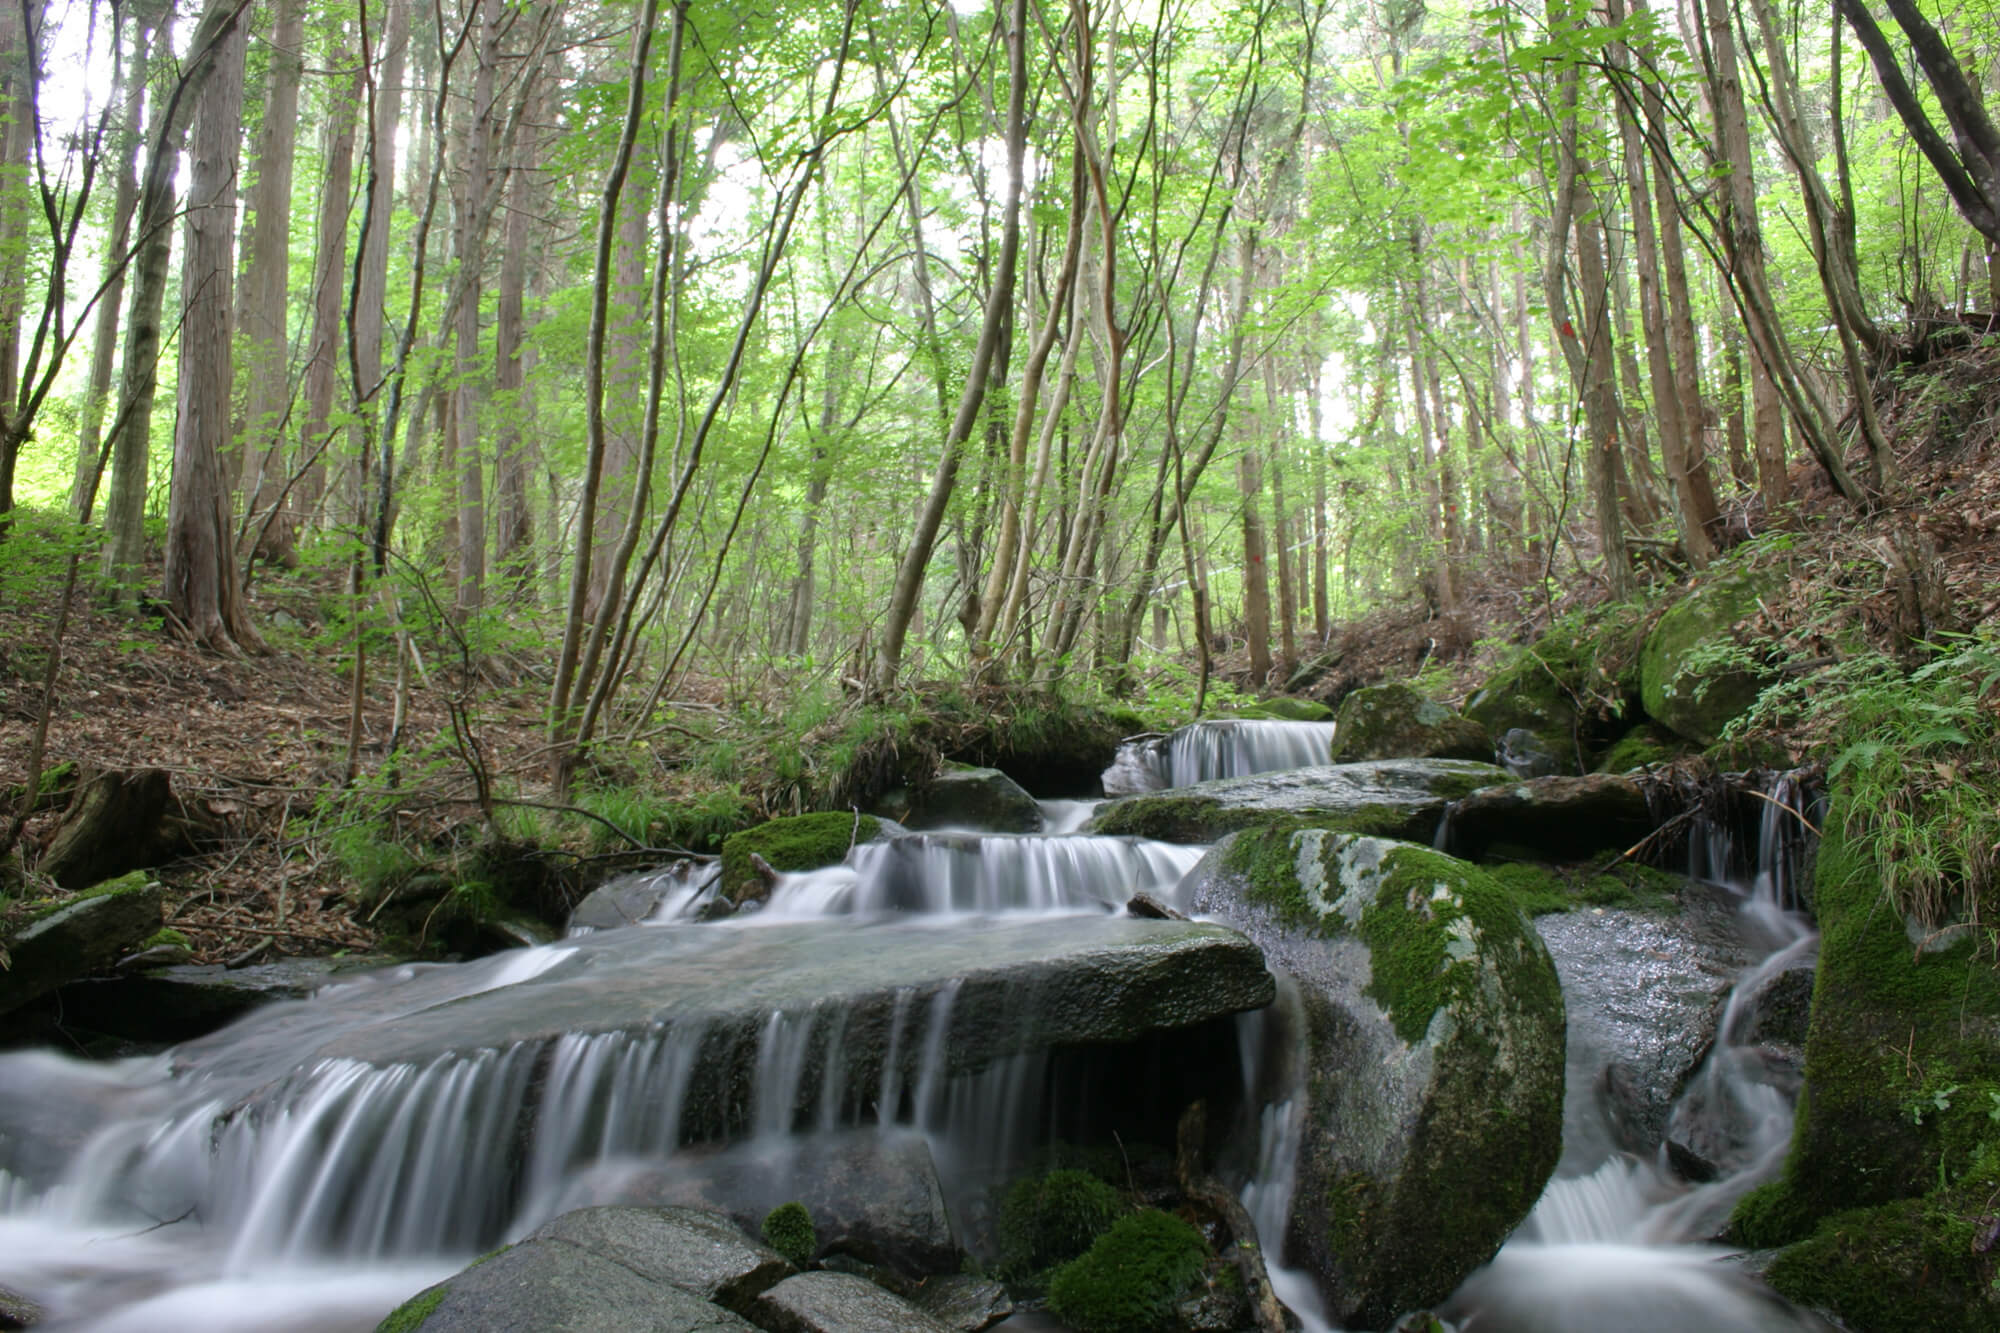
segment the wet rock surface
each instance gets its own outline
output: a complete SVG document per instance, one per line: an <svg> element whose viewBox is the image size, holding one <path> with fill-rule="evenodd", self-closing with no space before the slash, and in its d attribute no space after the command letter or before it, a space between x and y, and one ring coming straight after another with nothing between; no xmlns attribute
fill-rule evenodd
<svg viewBox="0 0 2000 1333"><path fill-rule="evenodd" d="M962 1333L979 1333L1013 1313L1013 1304L1003 1286L991 1280L968 1274L948 1274L930 1278L915 1287L907 1299L938 1322Z"/></svg>
<svg viewBox="0 0 2000 1333"><path fill-rule="evenodd" d="M759 1296L794 1271L779 1254L752 1240L738 1225L718 1214L691 1208L598 1207L573 1210L554 1218L534 1233L533 1240L565 1242L614 1261L649 1281L665 1283L740 1313L747 1313Z"/></svg>
<svg viewBox="0 0 2000 1333"><path fill-rule="evenodd" d="M901 820L909 829L918 831L943 827L970 827L1000 832L1032 833L1043 829L1043 816L1039 805L1025 789L998 769L948 765L928 784L914 794L907 818Z"/></svg>
<svg viewBox="0 0 2000 1333"><path fill-rule="evenodd" d="M843 1273L813 1272L790 1277L762 1296L758 1309L759 1322L771 1333L951 1333L950 1327L861 1277Z"/></svg>
<svg viewBox="0 0 2000 1333"><path fill-rule="evenodd" d="M1122 798L1100 806L1087 828L1093 832L1132 834L1178 842L1209 843L1229 832L1287 816L1355 820L1358 830L1428 842L1448 804L1480 788L1513 780L1508 771L1491 764L1449 759L1401 759L1339 765L1327 765L1197 783L1166 792Z"/></svg>
<svg viewBox="0 0 2000 1333"><path fill-rule="evenodd" d="M66 1016L83 1028L141 1040L175 1042L202 1036L259 1007L277 1001L305 998L341 976L361 970L354 959L287 959L233 969L218 965L187 964L147 969L135 975L75 982L62 990Z"/></svg>
<svg viewBox="0 0 2000 1333"><path fill-rule="evenodd" d="M615 929L644 923L664 914L672 916L714 885L719 876L719 865L713 861L680 860L662 869L617 877L594 890L573 908L568 923L569 934Z"/></svg>

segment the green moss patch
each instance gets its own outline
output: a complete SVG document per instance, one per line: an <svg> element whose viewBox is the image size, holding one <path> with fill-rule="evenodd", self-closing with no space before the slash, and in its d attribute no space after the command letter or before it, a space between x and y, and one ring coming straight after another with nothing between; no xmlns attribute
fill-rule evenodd
<svg viewBox="0 0 2000 1333"><path fill-rule="evenodd" d="M1250 704L1235 710L1233 716L1244 719L1255 719L1318 722L1331 721L1335 715L1334 710L1322 702L1289 696L1277 696Z"/></svg>
<svg viewBox="0 0 2000 1333"><path fill-rule="evenodd" d="M1989 1208L2000 1186L2000 1172L1989 1169L1963 1186L1917 1199L1838 1214L1823 1221L1811 1236L1778 1254L1764 1275L1774 1288L1795 1301L1839 1315L1849 1326L1884 1333L1982 1333L2000 1325L2000 1252L1992 1242L1996 1219Z"/></svg>
<svg viewBox="0 0 2000 1333"><path fill-rule="evenodd" d="M804 1268L812 1263L818 1252L819 1244L815 1227L809 1211L802 1203L792 1201L780 1205L765 1216L760 1229L764 1241L795 1267Z"/></svg>
<svg viewBox="0 0 2000 1333"><path fill-rule="evenodd" d="M1586 907L1624 907L1668 913L1679 911L1679 892L1684 882L1678 875L1624 860L1604 869L1573 865L1557 865L1531 861L1514 861L1481 866L1489 878L1507 892L1524 914L1531 916Z"/></svg>
<svg viewBox="0 0 2000 1333"><path fill-rule="evenodd" d="M841 862L854 844L872 839L880 829L880 821L872 816L835 812L823 812L774 820L726 839L721 848L721 891L735 902L756 896L760 881L750 859L753 854L761 857L773 868L780 871L803 871Z"/></svg>
<svg viewBox="0 0 2000 1333"><path fill-rule="evenodd" d="M1020 1289L1035 1290L1046 1285L1045 1271L1082 1255L1127 1210L1119 1191L1093 1174L1079 1169L1058 1169L1041 1176L1021 1179L1008 1188L1000 1209L998 1226L1002 1274Z"/></svg>
<svg viewBox="0 0 2000 1333"><path fill-rule="evenodd" d="M1156 1209L1145 1209L1121 1219L1100 1237L1084 1255L1058 1269L1050 1283L1050 1308L1078 1333L1152 1333L1175 1326L1175 1305L1191 1291L1205 1269L1208 1249L1200 1233L1189 1222Z"/></svg>
<svg viewBox="0 0 2000 1333"><path fill-rule="evenodd" d="M394 1311L377 1326L376 1333L411 1333L421 1327L442 1302L446 1294L446 1287L442 1285L428 1289L412 1298Z"/></svg>

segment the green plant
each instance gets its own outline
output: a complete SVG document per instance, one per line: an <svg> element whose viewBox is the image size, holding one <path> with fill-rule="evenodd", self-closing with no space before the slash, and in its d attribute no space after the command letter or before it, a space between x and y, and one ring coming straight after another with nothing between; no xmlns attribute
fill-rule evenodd
<svg viewBox="0 0 2000 1333"><path fill-rule="evenodd" d="M1066 1168L1015 1181L1003 1199L998 1220L1002 1271L1014 1280L1032 1282L1035 1274L1081 1255L1126 1209L1115 1188L1088 1172Z"/></svg>
<svg viewBox="0 0 2000 1333"><path fill-rule="evenodd" d="M810 1213L802 1203L793 1201L779 1205L764 1217L760 1229L764 1240L791 1264L802 1268L812 1264L818 1250L818 1238Z"/></svg>
<svg viewBox="0 0 2000 1333"><path fill-rule="evenodd" d="M1080 1257L1059 1268L1050 1281L1050 1308L1079 1333L1151 1333L1173 1325L1174 1307L1200 1277L1206 1265L1207 1247L1198 1230L1178 1216L1147 1208L1119 1220Z"/></svg>

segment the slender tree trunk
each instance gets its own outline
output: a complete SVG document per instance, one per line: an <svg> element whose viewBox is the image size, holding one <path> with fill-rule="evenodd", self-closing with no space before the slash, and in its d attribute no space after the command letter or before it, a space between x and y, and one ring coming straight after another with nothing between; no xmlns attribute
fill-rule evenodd
<svg viewBox="0 0 2000 1333"><path fill-rule="evenodd" d="M1266 533L1261 507L1262 461L1259 449L1253 444L1243 450L1238 461L1239 512L1243 543L1244 615L1251 689L1260 691L1267 687L1273 664L1270 651L1271 615Z"/></svg>
<svg viewBox="0 0 2000 1333"><path fill-rule="evenodd" d="M285 420L288 414L289 246L293 174L304 51L304 0L276 0L264 93L264 111L255 152L256 181L249 199L250 218L245 230L243 279L237 316L241 413L223 456L224 481L233 486L240 478L245 512L254 533L261 514L278 503L286 488ZM293 561L291 525L265 524L259 557L285 564Z"/></svg>
<svg viewBox="0 0 2000 1333"><path fill-rule="evenodd" d="M234 553L230 492L220 460L231 431L235 186L240 139L246 33L234 24L230 33L216 48L212 72L202 91L191 140L179 371L180 383L165 563L166 601L196 641L219 652L263 647L243 606Z"/></svg>
<svg viewBox="0 0 2000 1333"><path fill-rule="evenodd" d="M357 69L329 91L330 115L326 122L310 309L311 317L300 389L299 482L280 504L280 511L264 519L271 529L284 529L284 535L259 538L258 548L282 552L293 547L296 533L323 494L326 452L334 429L330 422L338 384L341 354L341 315L357 121L363 89L363 74Z"/></svg>
<svg viewBox="0 0 2000 1333"><path fill-rule="evenodd" d="M510 601L532 601L533 526L527 491L528 467L527 433L534 420L533 399L525 374L526 324L524 306L531 239L531 223L540 193L538 186L540 138L538 123L548 99L538 90L516 140L515 161L508 174L506 215L495 331L495 389L501 404L496 433L495 507L496 511L495 564L505 575Z"/></svg>
<svg viewBox="0 0 2000 1333"><path fill-rule="evenodd" d="M409 36L409 0L385 0L371 139L365 147L367 159L365 208L371 220L360 242L351 292L350 347L356 388L355 421L348 433L353 464L344 487L354 494L357 514L366 510L368 502L359 474L366 471L369 440L361 416L379 411L377 396L383 383L389 245L394 208L398 136L401 126ZM323 492L324 467L316 463L309 467L300 488L300 509L310 512ZM307 449L315 448L315 436L307 434Z"/></svg>
<svg viewBox="0 0 2000 1333"><path fill-rule="evenodd" d="M120 63L121 87L113 91L123 99L115 149L117 178L110 230L106 236L103 285L96 314L90 377L80 412L79 448L71 499L72 510L81 517L86 496L97 488L105 409L112 385L134 217L139 195L138 162L145 135L143 117L149 65L156 29L143 21L132 24L130 63Z"/></svg>
<svg viewBox="0 0 2000 1333"><path fill-rule="evenodd" d="M480 376L487 363L480 348L480 297L489 218L487 205L493 147L501 0L476 0L481 9L477 27L472 116L468 134L464 196L456 247L460 266L455 353L457 376L455 438L458 473L458 574L456 611L467 618L483 606L486 557L484 458L480 440L484 387Z"/></svg>
<svg viewBox="0 0 2000 1333"><path fill-rule="evenodd" d="M1278 583L1279 658L1277 663L1281 679L1288 678L1298 659L1294 629L1298 614L1298 596L1291 560L1291 533L1284 485L1281 442L1290 439L1289 402L1280 396L1276 373L1276 355L1267 351L1264 360L1264 379L1270 428L1264 433L1273 500L1272 534L1279 556L1277 563Z"/></svg>

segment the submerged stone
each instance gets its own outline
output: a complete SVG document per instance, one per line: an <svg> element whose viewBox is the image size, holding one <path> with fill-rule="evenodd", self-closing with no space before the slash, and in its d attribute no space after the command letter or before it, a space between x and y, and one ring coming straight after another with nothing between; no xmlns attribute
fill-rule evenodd
<svg viewBox="0 0 2000 1333"><path fill-rule="evenodd" d="M1513 780L1507 771L1491 764L1449 759L1391 759L1372 762L1316 766L1198 783L1166 792L1128 797L1101 805L1088 827L1091 832L1126 834L1185 843L1209 843L1232 831L1269 823L1305 820L1322 825L1340 824L1352 831L1428 842L1448 804L1480 788Z"/></svg>
<svg viewBox="0 0 2000 1333"><path fill-rule="evenodd" d="M1494 1252L1531 1206L1556 1163L1561 1134L1564 1007L1555 969L1539 938L1506 893L1477 869L1424 847L1309 828L1249 830L1220 843L1191 876L1194 909L1239 925L1298 983L1303 1011L1305 1130L1283 1253L1312 1273L1336 1321L1380 1328L1405 1310L1437 1302Z"/></svg>

